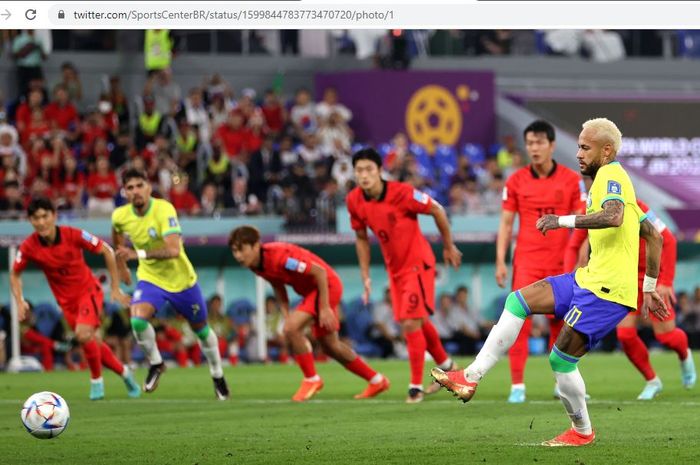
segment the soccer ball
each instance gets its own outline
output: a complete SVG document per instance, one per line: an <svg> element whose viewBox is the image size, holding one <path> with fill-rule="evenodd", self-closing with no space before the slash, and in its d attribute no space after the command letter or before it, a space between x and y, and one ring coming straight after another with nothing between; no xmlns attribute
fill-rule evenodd
<svg viewBox="0 0 700 465"><path fill-rule="evenodd" d="M57 394L49 391L35 393L26 400L21 411L21 419L24 426L30 434L39 439L48 439L53 438L62 433L67 426L70 418L70 414L68 406L65 400Z"/></svg>

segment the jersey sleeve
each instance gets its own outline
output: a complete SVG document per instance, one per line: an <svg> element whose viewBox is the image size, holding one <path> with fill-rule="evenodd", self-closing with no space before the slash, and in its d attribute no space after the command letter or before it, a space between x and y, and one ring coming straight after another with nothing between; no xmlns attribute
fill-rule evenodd
<svg viewBox="0 0 700 465"><path fill-rule="evenodd" d="M365 222L358 216L355 198L351 195L348 195L346 199L346 205L350 218L350 222L352 230L361 230L366 228Z"/></svg>
<svg viewBox="0 0 700 465"><path fill-rule="evenodd" d="M502 193L502 208L507 211L516 212L518 211L517 188L517 183L515 179L515 175L511 175L507 180Z"/></svg>
<svg viewBox="0 0 700 465"><path fill-rule="evenodd" d="M599 187L601 191L601 198L599 206L602 207L607 202L613 200L617 200L626 205L626 196L630 196L631 192L626 192L627 189L622 190L625 183L620 173L610 169L600 169L597 175L601 177ZM635 208L639 209L635 202Z"/></svg>
<svg viewBox="0 0 700 465"><path fill-rule="evenodd" d="M428 194L416 189L409 185L402 185L403 192L399 200L400 206L409 212L417 214L428 214L430 211L432 206L433 200Z"/></svg>
<svg viewBox="0 0 700 465"><path fill-rule="evenodd" d="M13 262L12 268L15 273L21 273L27 266L30 260L30 247L26 239L20 246L17 251L15 258Z"/></svg>
<svg viewBox="0 0 700 465"><path fill-rule="evenodd" d="M290 251L279 255L278 266L283 267L287 271L293 274L298 274L302 275L309 274L312 263L305 257Z"/></svg>
<svg viewBox="0 0 700 465"><path fill-rule="evenodd" d="M88 232L84 230L80 230L71 228L70 230L71 234L71 243L80 248L88 251L96 255L102 248L103 241L97 237Z"/></svg>
<svg viewBox="0 0 700 465"><path fill-rule="evenodd" d="M158 228L161 233L162 237L165 237L172 234L181 234L181 230L176 211L173 205L168 202L164 202L160 211L156 218Z"/></svg>

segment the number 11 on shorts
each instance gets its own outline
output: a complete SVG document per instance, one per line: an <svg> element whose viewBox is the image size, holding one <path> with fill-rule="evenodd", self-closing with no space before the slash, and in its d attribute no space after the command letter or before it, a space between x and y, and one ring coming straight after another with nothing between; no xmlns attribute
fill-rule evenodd
<svg viewBox="0 0 700 465"><path fill-rule="evenodd" d="M578 308L574 307L572 307L567 313L564 318L564 322L571 327L575 327L574 326L579 319L582 313Z"/></svg>

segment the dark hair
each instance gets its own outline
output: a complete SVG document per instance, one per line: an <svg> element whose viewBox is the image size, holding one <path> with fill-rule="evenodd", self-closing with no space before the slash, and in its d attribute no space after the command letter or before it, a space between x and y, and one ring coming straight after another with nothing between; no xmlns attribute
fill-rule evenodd
<svg viewBox="0 0 700 465"><path fill-rule="evenodd" d="M52 202L48 198L42 197L38 197L32 199L27 208L27 216L33 216L38 210L42 209L56 213L56 208Z"/></svg>
<svg viewBox="0 0 700 465"><path fill-rule="evenodd" d="M228 242L229 248L237 247L237 248L245 244L253 245L261 241L260 231L253 226L245 225L234 229L230 234Z"/></svg>
<svg viewBox="0 0 700 465"><path fill-rule="evenodd" d="M20 186L19 182L15 179L9 179L4 182L4 189L12 188L16 188L18 189L21 187Z"/></svg>
<svg viewBox="0 0 700 465"><path fill-rule="evenodd" d="M460 292L467 292L468 294L468 288L466 286L462 285L458 286L460 287L457 287L455 292L456 294Z"/></svg>
<svg viewBox="0 0 700 465"><path fill-rule="evenodd" d="M358 151L353 155L352 160L352 164L354 168L356 164L359 160L368 160L374 162L380 169L382 165L382 160L380 155L375 149L371 148L365 148Z"/></svg>
<svg viewBox="0 0 700 465"><path fill-rule="evenodd" d="M549 122L542 120L536 120L526 127L523 133L523 138L530 132L537 134L538 133L545 133L549 142L554 142L556 137L554 128Z"/></svg>
<svg viewBox="0 0 700 465"><path fill-rule="evenodd" d="M123 172L121 177L122 179L122 185L126 185L130 179L137 178L145 180L143 181L148 181L148 177L143 171L136 168L130 168Z"/></svg>

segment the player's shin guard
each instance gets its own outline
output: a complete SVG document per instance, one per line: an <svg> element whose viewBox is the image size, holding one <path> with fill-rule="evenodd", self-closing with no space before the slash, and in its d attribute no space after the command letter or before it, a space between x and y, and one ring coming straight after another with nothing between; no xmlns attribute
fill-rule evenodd
<svg viewBox="0 0 700 465"><path fill-rule="evenodd" d="M422 386L424 363L425 365L425 353L427 345L423 331L419 327L419 329L409 333L405 333L405 337L410 365L410 385L415 387Z"/></svg>
<svg viewBox="0 0 700 465"><path fill-rule="evenodd" d="M560 398L576 432L584 435L588 435L592 434L592 428L586 404L585 398L586 390L584 381L577 367L578 359L562 352L555 346L553 346L549 359L560 393Z"/></svg>
<svg viewBox="0 0 700 465"><path fill-rule="evenodd" d="M617 338L621 345L623 350L632 364L637 368L644 377L646 381L650 381L656 377L656 373L651 365L648 351L646 346L639 336L635 327L617 327Z"/></svg>
<svg viewBox="0 0 700 465"><path fill-rule="evenodd" d="M425 338L428 351L436 363L441 369L448 370L452 367L452 361L443 346L438 333L437 330L429 319L424 319L422 326L422 330Z"/></svg>
<svg viewBox="0 0 700 465"><path fill-rule="evenodd" d="M518 292L511 292L506 300L505 310L502 313L497 324L492 329L481 350L477 355L473 363L464 370L464 376L470 382L478 382L496 363L510 348L515 341L530 311L526 304Z"/></svg>
<svg viewBox="0 0 700 465"><path fill-rule="evenodd" d="M124 366L121 362L115 355L109 346L106 342L102 341L100 345L100 348L102 365L115 373L120 376L123 376L125 373Z"/></svg>
<svg viewBox="0 0 700 465"><path fill-rule="evenodd" d="M90 370L90 375L93 380L101 378L102 374L102 370L101 349L94 338L82 344L83 351Z"/></svg>
<svg viewBox="0 0 700 465"><path fill-rule="evenodd" d="M223 371L217 336L208 325L196 332L199 339L199 344L201 349L204 354L209 366L211 376L218 379L223 377Z"/></svg>
<svg viewBox="0 0 700 465"><path fill-rule="evenodd" d="M681 361L685 360L688 355L688 338L686 333L681 328L676 328L671 331L655 335L656 339L666 347L676 352Z"/></svg>
<svg viewBox="0 0 700 465"><path fill-rule="evenodd" d="M155 330L149 322L141 318L135 317L130 318L133 333L140 348L151 365L160 365L163 361L161 355L157 347Z"/></svg>

